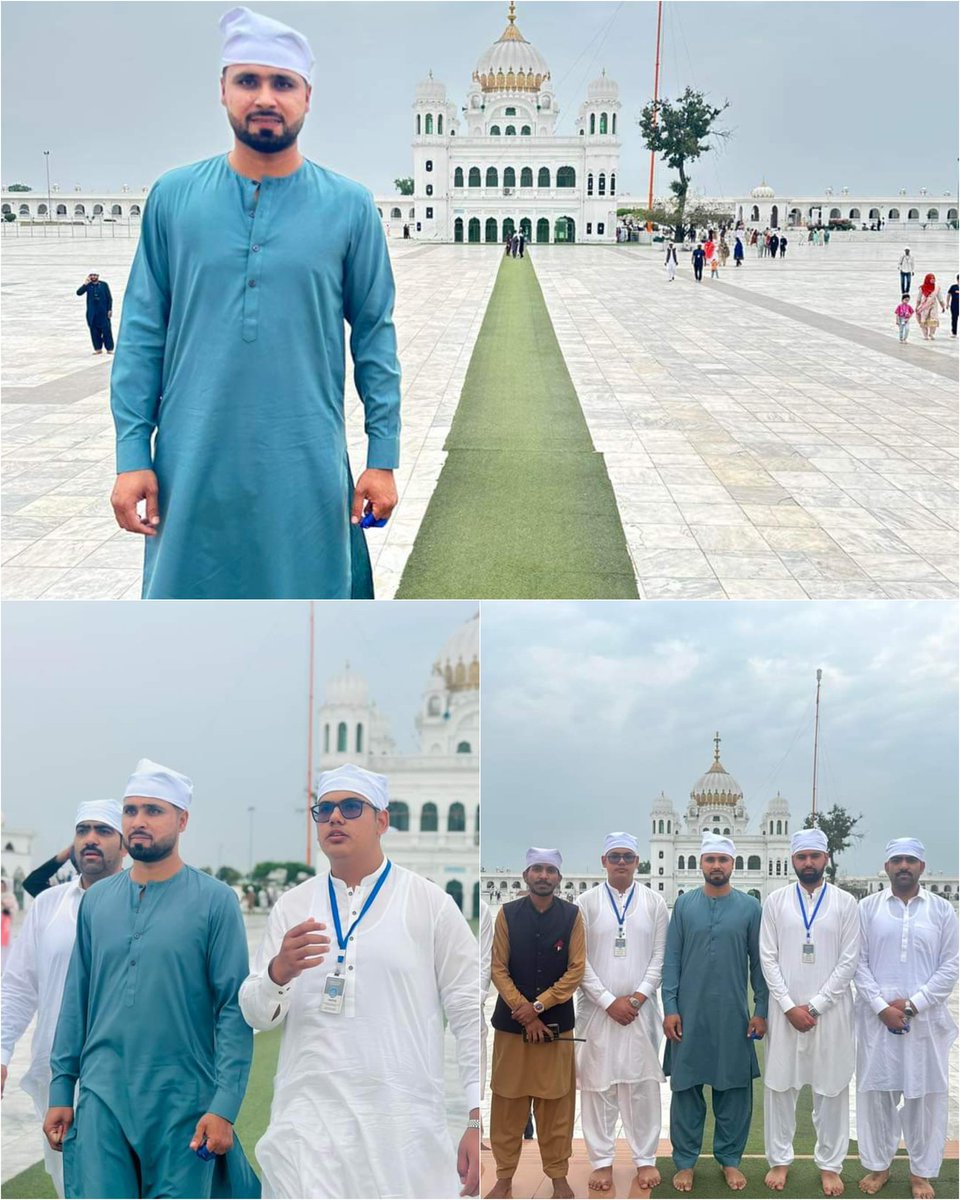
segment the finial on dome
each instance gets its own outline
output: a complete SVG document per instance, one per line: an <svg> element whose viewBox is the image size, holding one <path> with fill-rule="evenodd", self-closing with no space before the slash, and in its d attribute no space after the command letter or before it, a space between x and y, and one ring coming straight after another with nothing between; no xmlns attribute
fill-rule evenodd
<svg viewBox="0 0 960 1200"><path fill-rule="evenodd" d="M510 0L508 8L508 20L512 25L516 19L516 5L514 0Z"/></svg>
<svg viewBox="0 0 960 1200"><path fill-rule="evenodd" d="M715 747L715 762L719 764L719 748L721 739L718 730L715 735L714 741Z"/></svg>
<svg viewBox="0 0 960 1200"><path fill-rule="evenodd" d="M428 78L433 81L433 76L432 69L431 69L429 70L428 71Z"/></svg>

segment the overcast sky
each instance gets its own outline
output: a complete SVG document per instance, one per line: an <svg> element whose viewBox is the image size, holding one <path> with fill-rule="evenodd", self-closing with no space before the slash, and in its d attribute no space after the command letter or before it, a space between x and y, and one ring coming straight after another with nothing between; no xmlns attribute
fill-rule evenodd
<svg viewBox="0 0 960 1200"><path fill-rule="evenodd" d="M661 95L674 97L688 84L731 106L722 123L734 136L693 168L693 188L708 194L740 195L765 179L780 193L818 194L826 187L887 194L927 186L932 196L956 188L958 11L952 2L675 2L665 3ZM219 102L219 19L229 0L119 3L7 0L2 6L2 180L45 188L42 150L50 150L52 177L64 190L140 188L174 165L195 161L229 148L229 129ZM306 155L381 192L392 190L394 177L411 174L412 103L416 84L430 68L460 106L478 58L499 38L506 24L506 4L442 0L435 3L298 2L251 4L253 8L292 24L310 38L317 61L313 107L301 143ZM648 162L634 121L652 94L656 4L519 1L517 26L547 59L561 108L560 133L570 134L588 83L604 68L621 85L623 145L619 189L646 194ZM658 192L669 182L665 167L658 176Z"/></svg>
<svg viewBox="0 0 960 1200"><path fill-rule="evenodd" d="M69 603L6 603L3 607L2 779L4 824L38 831L36 863L68 843L79 801L120 795L139 757L149 757L190 775L195 786L191 821L181 846L185 859L196 865L247 867L250 805L254 806L254 858L302 861L304 849L305 804L309 605L299 602L130 604L74 601ZM371 696L390 719L399 750L415 749L414 719L433 664L447 639L478 610L465 602L325 603L316 605L317 701L328 678L342 671L345 661L369 681Z"/></svg>
<svg viewBox="0 0 960 1200"><path fill-rule="evenodd" d="M742 787L753 833L765 803L779 790L788 799L795 825L810 808L816 669L822 668L819 806L840 805L863 815L864 840L842 858L843 869L860 874L880 869L885 842L892 836L918 835L928 848L928 870L957 871L957 613L952 602L739 603L707 602L484 603L483 612L482 862L485 868L520 868L527 846L558 846L569 873L598 869L604 834L625 829L640 836L642 858L649 857L649 804L663 789L682 813L692 787L713 761L713 733L721 732L721 761Z"/></svg>

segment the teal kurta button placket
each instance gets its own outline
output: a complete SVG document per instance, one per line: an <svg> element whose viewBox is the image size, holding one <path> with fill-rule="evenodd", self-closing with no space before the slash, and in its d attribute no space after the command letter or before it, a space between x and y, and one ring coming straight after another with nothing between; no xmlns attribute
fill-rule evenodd
<svg viewBox="0 0 960 1200"><path fill-rule="evenodd" d="M249 233L248 251L245 264L246 278L242 316L242 336L244 342L249 343L256 341L259 331L261 270L261 253L262 231L265 227L266 209L270 193L267 185L269 180L265 179L259 183L248 181L253 196L259 187L259 197L248 201L251 205L250 212L253 218Z"/></svg>

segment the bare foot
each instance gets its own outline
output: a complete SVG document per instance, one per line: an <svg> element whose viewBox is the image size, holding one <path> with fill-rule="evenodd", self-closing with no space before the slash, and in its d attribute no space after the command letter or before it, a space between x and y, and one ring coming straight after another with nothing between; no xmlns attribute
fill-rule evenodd
<svg viewBox="0 0 960 1200"><path fill-rule="evenodd" d="M486 1195L486 1200L512 1200L512 1177L498 1179L494 1186Z"/></svg>
<svg viewBox="0 0 960 1200"><path fill-rule="evenodd" d="M916 1176L911 1172L909 1176L912 1194L915 1200L930 1200L936 1195L933 1187L929 1180L923 1177Z"/></svg>
<svg viewBox="0 0 960 1200"><path fill-rule="evenodd" d="M95 350L92 355L98 356L104 353L100 350Z"/></svg>
<svg viewBox="0 0 960 1200"><path fill-rule="evenodd" d="M649 1190L660 1185L661 1181L661 1176L659 1170L654 1166L637 1167L636 1181L639 1188L643 1190Z"/></svg>
<svg viewBox="0 0 960 1200"><path fill-rule="evenodd" d="M588 1189L595 1192L606 1192L610 1190L612 1186L613 1178L612 1166L608 1166L595 1169L591 1173L588 1179Z"/></svg>
<svg viewBox="0 0 960 1200"><path fill-rule="evenodd" d="M688 1192L692 1190L694 1179L694 1172L692 1168L687 1169L682 1169L675 1173L672 1182L675 1190L683 1192Z"/></svg>
<svg viewBox="0 0 960 1200"><path fill-rule="evenodd" d="M821 1179L823 1194L826 1196L841 1196L844 1192L844 1184L841 1177L838 1173L832 1171L821 1169Z"/></svg>
<svg viewBox="0 0 960 1200"><path fill-rule="evenodd" d="M574 1194L568 1183L566 1177L562 1177L553 1179L553 1200L573 1200Z"/></svg>
<svg viewBox="0 0 960 1200"><path fill-rule="evenodd" d="M889 1170L883 1170L870 1172L861 1179L859 1183L860 1190L869 1195L876 1194L879 1190L885 1186L889 1179Z"/></svg>
<svg viewBox="0 0 960 1200"><path fill-rule="evenodd" d="M764 1181L765 1185L772 1190L783 1191L786 1182L789 1168L788 1166L775 1166L770 1169L765 1176Z"/></svg>
<svg viewBox="0 0 960 1200"><path fill-rule="evenodd" d="M743 1190L746 1186L746 1179L742 1172L737 1167L725 1166L722 1169L726 1181L731 1190Z"/></svg>

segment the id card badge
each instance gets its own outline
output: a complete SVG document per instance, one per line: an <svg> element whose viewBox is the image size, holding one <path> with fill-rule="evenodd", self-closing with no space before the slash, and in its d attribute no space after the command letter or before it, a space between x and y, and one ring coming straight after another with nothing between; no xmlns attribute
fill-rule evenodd
<svg viewBox="0 0 960 1200"><path fill-rule="evenodd" d="M624 935L620 935L615 938L614 953L614 957L621 958L626 957L627 952L626 945L626 939Z"/></svg>
<svg viewBox="0 0 960 1200"><path fill-rule="evenodd" d="M334 974L326 976L323 988L321 1003L321 1011L326 1013L339 1014L343 1008L345 989L345 977Z"/></svg>
<svg viewBox="0 0 960 1200"><path fill-rule="evenodd" d="M815 948L812 942L808 941L802 944L802 951L801 960L803 965L813 965L815 962Z"/></svg>

